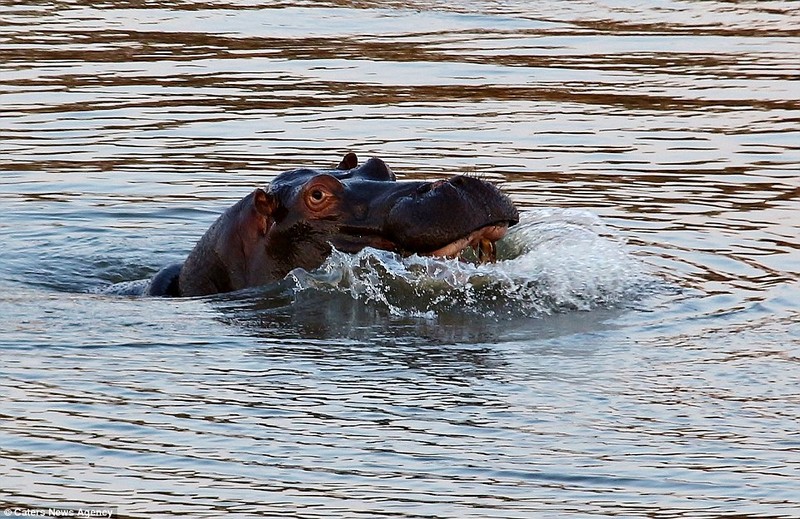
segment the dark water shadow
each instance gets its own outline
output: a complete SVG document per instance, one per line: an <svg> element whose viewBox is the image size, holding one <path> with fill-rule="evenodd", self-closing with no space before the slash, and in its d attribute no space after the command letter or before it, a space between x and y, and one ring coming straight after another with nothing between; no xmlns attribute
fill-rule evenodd
<svg viewBox="0 0 800 519"><path fill-rule="evenodd" d="M490 344L507 342L551 339L564 336L610 330L619 327L612 322L629 309L620 307L595 309L591 311L569 311L531 316L520 312L508 312L500 313L490 310L483 312L475 308L454 309L432 313L399 315L380 303L356 299L345 292L310 289L296 291L288 279L276 284L212 298L211 304L219 313L218 320L239 327L255 336L272 341L289 341L298 340L379 346L469 344Z"/></svg>

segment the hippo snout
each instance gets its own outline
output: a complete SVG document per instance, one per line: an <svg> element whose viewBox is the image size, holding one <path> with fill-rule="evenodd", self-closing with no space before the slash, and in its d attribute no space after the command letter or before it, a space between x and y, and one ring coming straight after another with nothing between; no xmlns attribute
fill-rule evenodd
<svg viewBox="0 0 800 519"><path fill-rule="evenodd" d="M412 196L401 198L390 211L384 228L388 237L403 250L422 254L434 252L466 238L480 229L491 227L506 228L519 222L518 211L509 198L493 185L477 178L466 176L454 176L449 179L432 182L419 186Z"/></svg>

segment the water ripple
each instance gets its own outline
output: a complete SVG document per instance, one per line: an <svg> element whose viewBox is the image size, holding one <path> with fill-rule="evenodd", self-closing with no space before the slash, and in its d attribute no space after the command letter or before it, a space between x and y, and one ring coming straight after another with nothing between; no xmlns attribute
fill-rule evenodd
<svg viewBox="0 0 800 519"><path fill-rule="evenodd" d="M798 234L797 64L800 11L789 1L530 2L525 0L281 1L230 0L150 2L61 0L40 5L0 0L0 143L0 404L3 507L115 506L119 516L440 517L797 517L798 456ZM507 241L504 261L485 267L372 252L332 257L325 269L241 293L198 299L132 298L91 293L101 286L148 277L165 264L181 260L222 210L281 171L299 166L333 167L345 150L384 158L402 178L433 179L464 172L497 182L528 216Z"/></svg>

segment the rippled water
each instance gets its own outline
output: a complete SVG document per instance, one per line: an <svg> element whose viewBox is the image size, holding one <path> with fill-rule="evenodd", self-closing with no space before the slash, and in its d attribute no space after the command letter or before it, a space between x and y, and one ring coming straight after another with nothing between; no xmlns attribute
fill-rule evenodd
<svg viewBox="0 0 800 519"><path fill-rule="evenodd" d="M800 10L794 1L599 1L327 2L184 1L24 2L0 0L0 464L0 503L4 508L113 506L121 517L188 516L371 517L800 517L800 211ZM164 265L182 259L220 211L287 168L335 165L345 151L383 157L402 178L435 178L466 172L498 183L520 206L524 220L504 243L504 260L485 267L368 251L355 256L336 254L317 272L295 272L276 285L205 299L143 299L102 294L109 284L147 278Z"/></svg>

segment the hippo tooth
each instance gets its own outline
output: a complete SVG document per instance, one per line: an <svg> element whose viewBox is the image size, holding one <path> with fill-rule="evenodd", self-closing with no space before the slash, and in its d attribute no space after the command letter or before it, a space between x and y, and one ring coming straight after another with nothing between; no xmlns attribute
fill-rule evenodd
<svg viewBox="0 0 800 519"><path fill-rule="evenodd" d="M438 257L451 258L460 258L465 250L470 247L475 251L480 263L488 263L496 261L496 241L504 236L508 226L503 224L486 226L473 232L469 235L448 244L426 255Z"/></svg>
<svg viewBox="0 0 800 519"><path fill-rule="evenodd" d="M477 253L480 264L488 263L492 263L496 262L496 246L495 242L485 238L481 238L479 242L477 249Z"/></svg>

